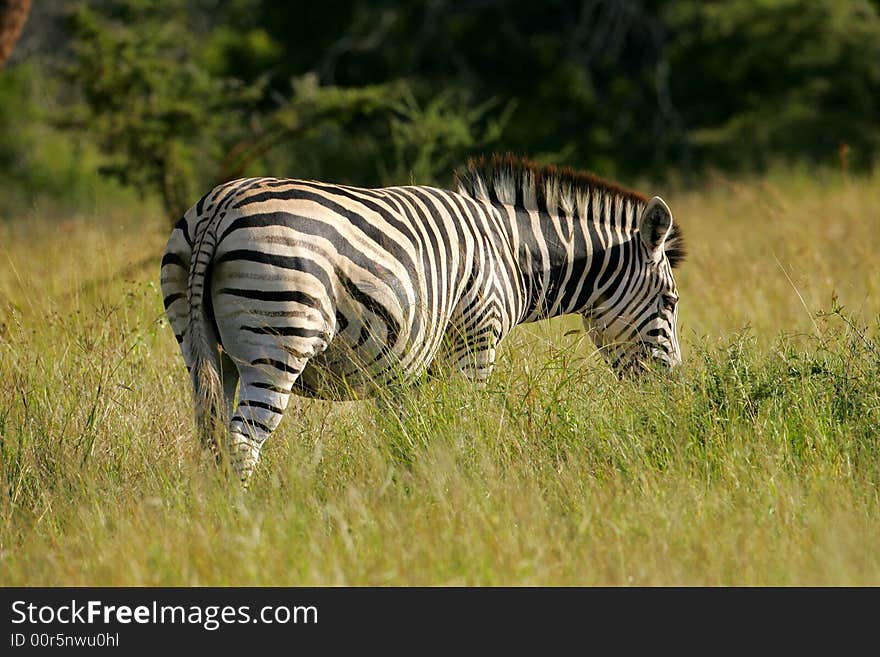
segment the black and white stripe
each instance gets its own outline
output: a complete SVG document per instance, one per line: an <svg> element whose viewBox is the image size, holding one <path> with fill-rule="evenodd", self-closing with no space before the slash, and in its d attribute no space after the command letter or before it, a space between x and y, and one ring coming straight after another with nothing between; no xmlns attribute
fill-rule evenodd
<svg viewBox="0 0 880 657"><path fill-rule="evenodd" d="M459 176L457 192L419 186L366 189L309 181L268 178L238 180L216 187L191 208L172 231L162 262L162 286L166 311L193 379L198 419L204 433L224 431L237 473L246 480L256 463L262 443L280 421L291 393L336 399L369 396L381 386L409 383L444 361L481 383L491 374L497 346L516 324L568 313L579 313L612 364L623 370L654 359L673 366L681 359L675 330L677 294L671 268L683 257L681 236L665 203L657 197L650 200L585 174L536 166L509 156L471 162Z"/></svg>

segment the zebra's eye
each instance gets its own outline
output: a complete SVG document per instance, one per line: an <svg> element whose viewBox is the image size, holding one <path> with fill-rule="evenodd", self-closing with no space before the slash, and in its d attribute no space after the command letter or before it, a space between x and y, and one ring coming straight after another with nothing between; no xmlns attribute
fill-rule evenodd
<svg viewBox="0 0 880 657"><path fill-rule="evenodd" d="M666 309L670 310L674 308L678 300L678 296L670 293L666 293L661 296L661 305Z"/></svg>

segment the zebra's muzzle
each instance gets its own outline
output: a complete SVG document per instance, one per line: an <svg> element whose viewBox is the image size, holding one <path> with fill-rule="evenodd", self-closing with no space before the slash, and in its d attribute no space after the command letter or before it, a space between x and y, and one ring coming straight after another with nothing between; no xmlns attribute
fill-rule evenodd
<svg viewBox="0 0 880 657"><path fill-rule="evenodd" d="M612 370L616 373L619 379L634 378L644 375L647 371L661 369L667 371L671 370L678 364L673 357L661 349L644 347L640 349L623 354L611 363Z"/></svg>

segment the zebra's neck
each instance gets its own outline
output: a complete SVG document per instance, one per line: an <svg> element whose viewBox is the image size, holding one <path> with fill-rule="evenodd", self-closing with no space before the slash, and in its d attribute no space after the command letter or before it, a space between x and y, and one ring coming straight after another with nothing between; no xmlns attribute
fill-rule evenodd
<svg viewBox="0 0 880 657"><path fill-rule="evenodd" d="M542 166L512 155L495 156L470 160L465 168L456 173L459 191L494 208L505 227L510 266L521 287L516 312L520 323L575 312L586 312L624 292L625 283L638 257L641 242L634 239L638 218L647 201L639 194L585 172L550 166Z"/></svg>
<svg viewBox="0 0 880 657"><path fill-rule="evenodd" d="M611 298L620 287L634 261L639 242L633 239L638 215L641 209L640 202L636 199L598 188L583 189L582 199L570 206L562 205L550 210L526 203L506 204L495 201L493 205L510 228L510 242L515 252L515 260L523 288L520 323L529 322L570 313L586 313L597 304Z"/></svg>

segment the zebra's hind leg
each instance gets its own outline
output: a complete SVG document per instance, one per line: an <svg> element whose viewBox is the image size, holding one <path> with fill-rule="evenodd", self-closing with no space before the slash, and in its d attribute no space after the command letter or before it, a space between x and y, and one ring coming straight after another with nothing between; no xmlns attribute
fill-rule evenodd
<svg viewBox="0 0 880 657"><path fill-rule="evenodd" d="M227 447L230 461L236 475L243 483L247 483L259 459L262 447L266 439L277 427L288 404L293 384L306 365L307 358L287 358L284 362L263 358L238 368L241 379L236 409L230 420Z"/></svg>
<svg viewBox="0 0 880 657"><path fill-rule="evenodd" d="M239 380L239 372L234 362L227 353L223 352L221 356L221 372L224 400L224 408L226 415L226 419L230 418L235 408L235 400L237 388Z"/></svg>

